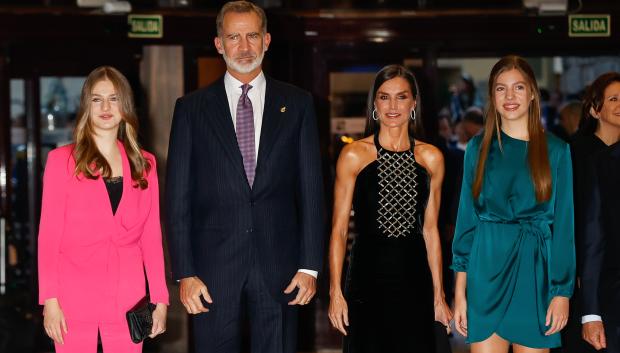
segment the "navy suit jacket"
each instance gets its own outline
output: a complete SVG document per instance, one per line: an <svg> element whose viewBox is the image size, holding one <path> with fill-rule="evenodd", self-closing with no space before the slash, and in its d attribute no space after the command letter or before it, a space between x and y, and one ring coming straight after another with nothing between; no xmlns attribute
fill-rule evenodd
<svg viewBox="0 0 620 353"><path fill-rule="evenodd" d="M323 190L316 119L311 95L297 87L266 77L265 102L254 186L250 187L246 177L222 78L208 87L189 94L177 100L172 124L167 167L166 194L167 232L174 279L197 276L205 282L215 302L230 295L237 295L251 266L258 266L269 289L276 299L283 301L291 299L282 293L299 268L321 271L323 259L324 235L324 211Z"/></svg>
<svg viewBox="0 0 620 353"><path fill-rule="evenodd" d="M588 195L588 201L583 209L586 217L584 224L583 240L581 283L582 291L582 315L593 314L602 316L604 322L620 325L620 142L594 156L593 160L592 173L590 177L591 189Z"/></svg>

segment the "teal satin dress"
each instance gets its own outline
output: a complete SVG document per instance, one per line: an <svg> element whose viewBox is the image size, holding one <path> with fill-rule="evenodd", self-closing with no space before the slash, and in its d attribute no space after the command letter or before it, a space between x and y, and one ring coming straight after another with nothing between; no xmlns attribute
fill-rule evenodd
<svg viewBox="0 0 620 353"><path fill-rule="evenodd" d="M575 260L573 218L572 171L569 146L551 134L547 134L548 151L552 177L552 192L550 201L539 203L536 199L527 161L527 141L512 138L501 132L503 152L495 136L487 159L482 191L478 199L474 200L471 192L481 141L481 135L474 137L467 146L464 163L464 173L453 247L453 270L457 272L467 272L467 296L468 342L483 341L495 333L510 342L533 348L549 348L561 346L560 333L548 336L544 334L549 328L545 323L548 306L554 296L570 297L573 291L575 272Z"/></svg>

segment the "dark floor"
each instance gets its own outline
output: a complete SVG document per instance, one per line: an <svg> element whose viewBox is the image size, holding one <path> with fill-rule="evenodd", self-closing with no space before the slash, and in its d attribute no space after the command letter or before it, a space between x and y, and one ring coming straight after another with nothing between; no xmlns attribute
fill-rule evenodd
<svg viewBox="0 0 620 353"><path fill-rule="evenodd" d="M318 350L314 352L302 352L305 353L338 353L343 351L339 347L342 337L339 332L331 327L331 324L327 315L327 309L328 303L317 298L315 305L316 312L315 310L316 319L315 323L316 331L316 337L315 344ZM469 353L469 348L465 341L464 337L455 332L453 328L454 333L450 339L452 353Z"/></svg>

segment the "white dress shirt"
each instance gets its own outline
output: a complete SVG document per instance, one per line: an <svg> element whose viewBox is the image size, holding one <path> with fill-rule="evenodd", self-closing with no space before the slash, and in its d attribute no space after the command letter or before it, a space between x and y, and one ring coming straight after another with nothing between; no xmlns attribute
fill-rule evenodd
<svg viewBox="0 0 620 353"><path fill-rule="evenodd" d="M257 77L256 77L249 83L252 88L247 92L248 97L252 103L255 134L255 144L256 151L255 159L258 155L263 116L266 88L266 80L262 70ZM242 93L242 87L243 83L235 78L227 71L224 77L224 81L225 89L234 126L236 132L236 116L238 103ZM313 270L303 269L299 269L298 272L306 273L316 278L318 277L318 272Z"/></svg>
<svg viewBox="0 0 620 353"><path fill-rule="evenodd" d="M593 314L589 315L586 315L582 316L582 321L581 319L582 324L588 323L589 322L602 321L602 317L598 315L594 315Z"/></svg>
<svg viewBox="0 0 620 353"><path fill-rule="evenodd" d="M255 158L257 158L259 147L262 123L266 88L266 78L261 70L260 74L249 83L252 88L247 92L248 97L252 103L255 135L255 143L256 153ZM227 71L224 77L225 89L234 126L236 132L236 116L238 103L242 93L242 87L243 83L235 78Z"/></svg>

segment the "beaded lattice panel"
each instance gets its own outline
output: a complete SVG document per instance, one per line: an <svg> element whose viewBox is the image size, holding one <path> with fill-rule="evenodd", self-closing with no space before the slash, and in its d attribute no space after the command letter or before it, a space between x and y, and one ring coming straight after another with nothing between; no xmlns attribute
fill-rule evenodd
<svg viewBox="0 0 620 353"><path fill-rule="evenodd" d="M380 149L378 153L379 204L378 215L378 222L379 228L387 237L396 237L409 235L416 221L415 214L416 214L417 194L416 187L417 185L415 159L412 151L408 151L401 153L392 152Z"/></svg>

